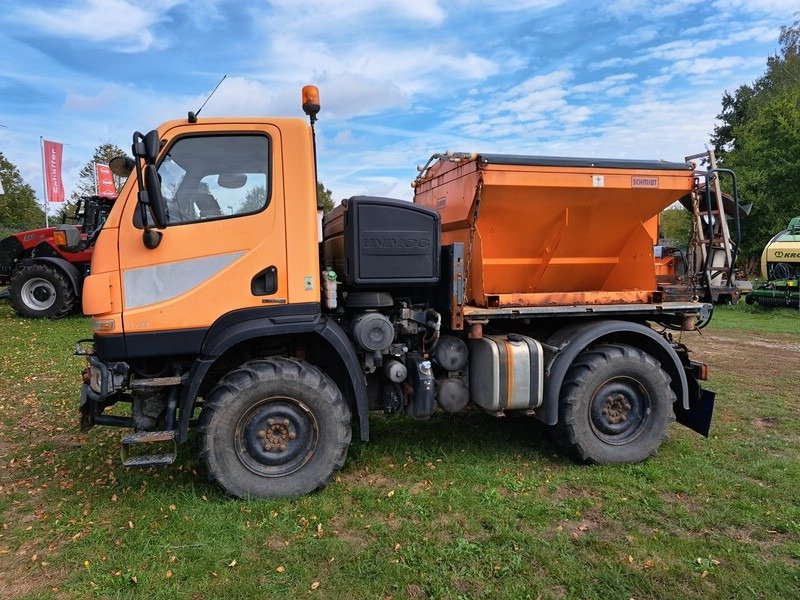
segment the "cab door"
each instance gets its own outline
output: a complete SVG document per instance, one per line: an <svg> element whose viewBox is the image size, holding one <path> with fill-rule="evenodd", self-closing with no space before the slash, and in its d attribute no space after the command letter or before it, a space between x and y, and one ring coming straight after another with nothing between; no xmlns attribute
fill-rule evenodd
<svg viewBox="0 0 800 600"><path fill-rule="evenodd" d="M141 348L144 353L196 353L208 327L223 314L239 309L286 302L286 236L280 131L274 124L238 124L227 127L223 124L175 126L161 135L163 150L157 166L167 213L167 226L156 249L147 249L142 242L143 220L148 218L134 202L127 205L120 226L119 253L125 337L129 356L138 354L134 345L153 345L149 333L159 332L158 347Z"/></svg>

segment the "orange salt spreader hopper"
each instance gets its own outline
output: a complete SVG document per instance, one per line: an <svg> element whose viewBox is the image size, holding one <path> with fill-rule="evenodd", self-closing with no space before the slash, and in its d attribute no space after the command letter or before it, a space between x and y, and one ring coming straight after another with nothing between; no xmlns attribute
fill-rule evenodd
<svg viewBox="0 0 800 600"><path fill-rule="evenodd" d="M467 303L483 307L546 306L584 304L650 303L659 301L653 253L659 212L692 190L694 183L693 165L687 163L581 158L563 158L513 155L449 153L433 156L414 183L414 202L437 209L442 217L442 244L464 243Z"/></svg>

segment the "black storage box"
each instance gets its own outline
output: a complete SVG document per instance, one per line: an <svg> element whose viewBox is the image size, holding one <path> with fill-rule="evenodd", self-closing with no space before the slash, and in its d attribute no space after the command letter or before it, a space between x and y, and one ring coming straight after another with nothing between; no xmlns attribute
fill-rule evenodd
<svg viewBox="0 0 800 600"><path fill-rule="evenodd" d="M437 284L440 276L440 216L435 210L405 201L380 197L357 196L345 200L323 219L323 245L324 267L333 267L339 277L349 285L362 287Z"/></svg>

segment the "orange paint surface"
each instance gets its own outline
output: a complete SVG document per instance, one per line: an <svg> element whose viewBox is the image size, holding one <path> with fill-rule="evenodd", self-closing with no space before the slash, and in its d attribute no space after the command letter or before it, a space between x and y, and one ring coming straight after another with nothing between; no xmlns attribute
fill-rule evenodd
<svg viewBox="0 0 800 600"><path fill-rule="evenodd" d="M486 164L474 159L457 162L438 159L415 188L415 202L438 209L442 217L443 243L464 242L467 257L468 301L479 306L525 306L584 303L652 302L657 285L653 252L659 212L692 189L694 180L692 170L645 170L625 168L570 167Z"/></svg>
<svg viewBox="0 0 800 600"><path fill-rule="evenodd" d="M303 119L201 119L193 125L185 121L170 121L159 128L163 156L174 142L182 137L226 133L255 133L269 136L271 150L269 170L271 199L266 209L258 213L210 221L166 226L159 247L150 250L142 243L142 229L133 225L137 207L137 188L135 174L128 179L98 239L92 262L91 275L86 279L83 301L84 312L97 318L115 318L115 329L96 333L148 332L208 327L221 315L234 310L267 305L310 302L319 302L320 273L317 246L316 201L311 130ZM238 257L217 273L177 296L132 308L124 306L126 296L125 273L142 268L175 265L198 258L234 255ZM256 274L270 266L277 268L278 291L268 296L255 296L251 291L251 281Z"/></svg>

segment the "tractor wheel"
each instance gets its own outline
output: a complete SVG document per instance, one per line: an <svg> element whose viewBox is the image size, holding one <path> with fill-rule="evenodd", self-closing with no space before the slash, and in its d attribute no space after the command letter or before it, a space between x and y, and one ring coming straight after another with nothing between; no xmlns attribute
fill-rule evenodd
<svg viewBox="0 0 800 600"><path fill-rule="evenodd" d="M275 358L250 361L224 377L206 399L199 419L198 440L199 458L209 480L219 485L227 495L240 498L271 498L303 495L325 487L334 472L344 464L351 438L350 411L339 390L330 378L316 367L295 359Z"/></svg>
<svg viewBox="0 0 800 600"><path fill-rule="evenodd" d="M75 303L75 294L70 281L64 272L57 268L48 264L34 263L19 270L12 278L9 285L10 298L13 308L20 316L32 318L61 318L66 316L73 310Z"/></svg>
<svg viewBox="0 0 800 600"><path fill-rule="evenodd" d="M670 386L670 378L653 357L635 347L619 344L604 344L591 347L580 354L568 371L561 391L559 420L557 432L561 446L573 457L583 462L603 464L640 462L654 454L667 435L668 426L674 419L673 404L677 398Z"/></svg>

